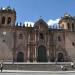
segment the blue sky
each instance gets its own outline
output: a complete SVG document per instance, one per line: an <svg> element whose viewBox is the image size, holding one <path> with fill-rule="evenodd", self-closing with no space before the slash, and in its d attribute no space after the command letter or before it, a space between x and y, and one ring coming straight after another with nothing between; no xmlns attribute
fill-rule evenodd
<svg viewBox="0 0 75 75"><path fill-rule="evenodd" d="M42 18L46 21L48 21L52 19L53 20L55 20L64 15L65 12L66 14L66 12L74 16L75 14L75 0L0 0L0 7L5 7L9 5L13 8L15 8L17 13L17 22L22 22L22 23L26 21L33 21L34 22L38 19L39 19L40 16L42 16Z"/></svg>

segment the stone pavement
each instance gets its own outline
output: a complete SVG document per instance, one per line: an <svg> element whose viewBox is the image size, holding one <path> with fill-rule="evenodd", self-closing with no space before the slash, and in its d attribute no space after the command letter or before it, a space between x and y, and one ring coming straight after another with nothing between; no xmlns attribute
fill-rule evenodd
<svg viewBox="0 0 75 75"><path fill-rule="evenodd" d="M5 62L7 63L4 62L4 63L3 67L4 65L3 69L6 70L21 70L34 71L61 71L61 65L62 65L66 68L67 68L68 71L75 71L75 67L73 70L70 64L71 62L58 63L52 62L54 63L49 62L51 63L16 63L18 62L14 63L9 63ZM75 66L75 65L74 64L74 66Z"/></svg>
<svg viewBox="0 0 75 75"><path fill-rule="evenodd" d="M3 62L3 70L14 70L18 71L16 70L29 71L62 71L61 66L62 64L67 70L68 71L75 71L75 68L73 69L71 66L71 62L56 62L58 63L54 62L42 63L35 63L37 62L33 63L25 62L21 63L13 62L15 63L11 62ZM74 62L74 67L75 67L75 63Z"/></svg>
<svg viewBox="0 0 75 75"><path fill-rule="evenodd" d="M0 75L75 75L75 71L27 71L15 70L5 70L2 72L0 72Z"/></svg>

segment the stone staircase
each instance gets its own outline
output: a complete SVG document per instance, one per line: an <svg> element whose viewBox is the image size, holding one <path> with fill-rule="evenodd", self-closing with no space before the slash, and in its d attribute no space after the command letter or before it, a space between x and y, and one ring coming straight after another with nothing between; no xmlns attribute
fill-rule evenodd
<svg viewBox="0 0 75 75"><path fill-rule="evenodd" d="M21 70L34 71L62 71L61 67L59 66L63 65L68 71L72 71L75 70L74 68L73 70L70 64L70 62L58 63L52 62L54 63L11 63L13 62L9 63L5 63L4 61L3 65L3 69L6 70Z"/></svg>

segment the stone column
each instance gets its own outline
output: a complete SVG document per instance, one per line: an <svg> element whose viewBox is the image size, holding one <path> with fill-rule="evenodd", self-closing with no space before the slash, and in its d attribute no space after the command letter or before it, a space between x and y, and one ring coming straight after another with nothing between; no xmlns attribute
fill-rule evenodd
<svg viewBox="0 0 75 75"><path fill-rule="evenodd" d="M36 54L36 39L37 41L36 36L36 31L35 34L35 53L34 58L35 60L33 61L37 62L36 57L37 59Z"/></svg>
<svg viewBox="0 0 75 75"><path fill-rule="evenodd" d="M47 49L47 56L48 62L50 62L49 57L49 49Z"/></svg>
<svg viewBox="0 0 75 75"><path fill-rule="evenodd" d="M30 39L30 35L29 33L28 40L28 57L27 61L29 62L30 54L30 49L29 45Z"/></svg>
<svg viewBox="0 0 75 75"><path fill-rule="evenodd" d="M34 59L35 57L35 62L37 62L36 50L36 45L35 47L35 54Z"/></svg>
<svg viewBox="0 0 75 75"><path fill-rule="evenodd" d="M47 40L48 38L47 43L47 52L48 56L47 54L48 58L48 62L50 62L50 53L49 51L50 49L49 41L50 42L49 38L50 40L49 31L47 36L48 36Z"/></svg>
<svg viewBox="0 0 75 75"><path fill-rule="evenodd" d="M27 62L29 62L30 52L29 46L28 48L28 57Z"/></svg>

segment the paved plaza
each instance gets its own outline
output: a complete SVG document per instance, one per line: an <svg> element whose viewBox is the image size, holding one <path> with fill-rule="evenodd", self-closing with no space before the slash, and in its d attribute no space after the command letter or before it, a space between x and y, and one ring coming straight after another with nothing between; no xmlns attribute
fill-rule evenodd
<svg viewBox="0 0 75 75"><path fill-rule="evenodd" d="M18 70L20 71L16 70L5 70L1 73L0 71L0 75L75 75L75 71L24 71Z"/></svg>
<svg viewBox="0 0 75 75"><path fill-rule="evenodd" d="M9 63L5 62L3 64L4 68L3 66L3 70L4 71L0 72L0 75L75 75L75 67L73 70L72 67L70 65L71 62L57 63L11 63L7 62ZM66 69L67 67L67 71L62 71L60 66L63 65Z"/></svg>

